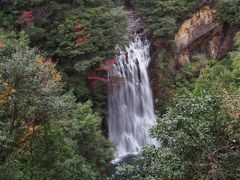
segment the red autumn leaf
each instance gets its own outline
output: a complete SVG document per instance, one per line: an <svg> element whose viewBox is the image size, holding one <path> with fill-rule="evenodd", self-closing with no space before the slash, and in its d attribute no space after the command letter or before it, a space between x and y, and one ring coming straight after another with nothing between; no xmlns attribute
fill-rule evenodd
<svg viewBox="0 0 240 180"><path fill-rule="evenodd" d="M74 26L74 30L76 35L83 34L81 33L85 32L85 27L84 27L80 24L79 23Z"/></svg>
<svg viewBox="0 0 240 180"><path fill-rule="evenodd" d="M100 81L106 83L109 81L105 78L97 76L88 76L87 79L89 80Z"/></svg>
<svg viewBox="0 0 240 180"><path fill-rule="evenodd" d="M106 78L109 77L105 74L102 74L98 76Z"/></svg>
<svg viewBox="0 0 240 180"><path fill-rule="evenodd" d="M90 35L86 35L82 37L78 37L75 41L75 44L78 45L80 45L84 43L92 37Z"/></svg>
<svg viewBox="0 0 240 180"><path fill-rule="evenodd" d="M79 38L75 40L75 44L78 45L80 45L84 43L85 42L83 38Z"/></svg>
<svg viewBox="0 0 240 180"><path fill-rule="evenodd" d="M92 38L91 37L90 33L89 35L84 36L88 39Z"/></svg>
<svg viewBox="0 0 240 180"><path fill-rule="evenodd" d="M116 64L117 62L118 61L114 58L112 59L106 60L103 62L106 66Z"/></svg>
<svg viewBox="0 0 240 180"><path fill-rule="evenodd" d="M76 25L75 23L74 30L77 31L82 31L84 28L81 24L77 23Z"/></svg>
<svg viewBox="0 0 240 180"><path fill-rule="evenodd" d="M109 71L113 69L113 66L109 66L105 67L101 67L96 69L96 70L101 71Z"/></svg>
<svg viewBox="0 0 240 180"><path fill-rule="evenodd" d="M32 11L23 11L20 17L19 18L18 23L22 25L26 24L33 23L33 22L35 18L33 16Z"/></svg>
<svg viewBox="0 0 240 180"><path fill-rule="evenodd" d="M89 35L83 35L83 34L85 31L85 27L78 23L74 25L74 33L77 37L76 41L75 39L75 44L78 45L80 45L84 43L91 38L91 35L87 34Z"/></svg>

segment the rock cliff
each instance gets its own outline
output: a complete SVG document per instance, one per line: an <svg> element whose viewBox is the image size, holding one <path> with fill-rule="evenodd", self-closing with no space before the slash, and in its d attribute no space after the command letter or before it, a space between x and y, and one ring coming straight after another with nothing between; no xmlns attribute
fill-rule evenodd
<svg viewBox="0 0 240 180"><path fill-rule="evenodd" d="M151 37L151 55L153 60L149 70L150 72L151 81L153 92L155 99L155 105L160 112L165 108L164 107L171 97L172 92L174 88L172 87L175 85L174 81L174 77L178 72L183 65L192 60L192 56L197 53L200 54L205 54L208 58L219 59L223 58L231 49L233 43L233 39L235 31L235 29L232 25L228 24L223 24L217 21L215 17L216 11L214 7L207 4L201 6L180 24L175 36L173 43L169 43L169 40L167 39L155 37Z"/></svg>
<svg viewBox="0 0 240 180"><path fill-rule="evenodd" d="M215 19L215 14L216 10L208 5L203 5L199 10L192 14L192 16L184 21L180 26L177 33L175 35L175 41L176 47L179 53L176 57L175 66L177 68L187 62L191 61L191 57L193 53L201 53L205 54L210 58L220 59L228 53L232 46L234 32L234 28L229 24L222 24Z"/></svg>

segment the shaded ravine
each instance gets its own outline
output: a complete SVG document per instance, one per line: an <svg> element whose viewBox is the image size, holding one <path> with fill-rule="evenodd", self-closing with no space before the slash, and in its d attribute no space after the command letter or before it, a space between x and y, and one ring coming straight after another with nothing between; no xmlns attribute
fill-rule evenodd
<svg viewBox="0 0 240 180"><path fill-rule="evenodd" d="M116 150L114 155L117 160L129 154L138 154L143 146L152 145L158 146L159 143L154 139L150 137L149 129L156 124L156 117L154 113L153 99L147 71L150 60L149 51L149 41L136 35L134 39L124 50L119 49L120 53L118 57L116 57L117 61L112 70L108 74L109 79L116 78L121 78L123 79L122 83L110 83L109 86L110 93L108 99L108 119L109 137L116 145Z"/></svg>

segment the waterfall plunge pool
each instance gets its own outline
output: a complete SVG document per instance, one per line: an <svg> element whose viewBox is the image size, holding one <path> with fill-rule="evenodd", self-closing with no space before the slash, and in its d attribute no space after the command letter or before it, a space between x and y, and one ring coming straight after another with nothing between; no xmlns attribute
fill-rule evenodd
<svg viewBox="0 0 240 180"><path fill-rule="evenodd" d="M125 155L121 157L119 157L115 159L112 161L111 162L109 168L107 170L107 175L109 178L113 178L113 180L120 180L120 176L119 178L116 174L117 167L125 163L131 165L133 162L134 158L135 158L139 155L141 154L138 152L134 153L130 153Z"/></svg>

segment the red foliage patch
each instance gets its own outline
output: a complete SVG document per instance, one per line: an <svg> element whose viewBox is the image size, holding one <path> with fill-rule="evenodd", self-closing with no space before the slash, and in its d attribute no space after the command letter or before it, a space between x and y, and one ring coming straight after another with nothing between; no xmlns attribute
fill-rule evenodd
<svg viewBox="0 0 240 180"><path fill-rule="evenodd" d="M20 17L19 18L18 23L22 25L26 25L30 23L30 24L33 23L35 18L33 16L32 11L23 11Z"/></svg>
<svg viewBox="0 0 240 180"><path fill-rule="evenodd" d="M84 28L81 24L78 23L74 26L74 30L76 35L80 35L85 32L85 26Z"/></svg>
<svg viewBox="0 0 240 180"><path fill-rule="evenodd" d="M106 88L104 92L106 93L106 94L110 94L114 95L114 93L109 91L108 89L108 85L111 84L115 84L120 86L124 85L126 79L123 77L114 76L108 77L106 73L107 72L102 72L102 74L96 73L87 74L86 79L90 81L92 87L96 89L97 90L99 90L98 88L95 88L97 84L102 83L106 84L105 88ZM115 63L116 65L117 61L115 58L111 58L113 59L110 59L103 61L102 67L97 68L96 70L99 71L109 71L113 69ZM103 91L100 90L101 91L99 92L103 92ZM103 88L102 90L104 90Z"/></svg>
<svg viewBox="0 0 240 180"><path fill-rule="evenodd" d="M77 34L77 39L75 40L75 44L78 45L80 45L84 43L88 40L91 39L91 35L83 35L83 34L85 31L85 27L78 23L74 25L74 32L76 36Z"/></svg>
<svg viewBox="0 0 240 180"><path fill-rule="evenodd" d="M89 35L84 35L86 36L79 37L75 40L75 44L78 45L80 45L84 43L92 37Z"/></svg>
<svg viewBox="0 0 240 180"><path fill-rule="evenodd" d="M101 74L98 76L106 78L109 77L105 74Z"/></svg>
<svg viewBox="0 0 240 180"><path fill-rule="evenodd" d="M96 70L101 71L109 71L113 69L115 67L113 65L117 63L117 61L114 57L113 59L105 60L103 63L104 66L96 69Z"/></svg>
<svg viewBox="0 0 240 180"><path fill-rule="evenodd" d="M112 65L117 63L117 61L114 57L113 59L106 60L102 63L105 63L103 64L107 66Z"/></svg>
<svg viewBox="0 0 240 180"><path fill-rule="evenodd" d="M84 28L81 24L77 23L76 25L75 23L74 29L76 32L83 31L84 31Z"/></svg>
<svg viewBox="0 0 240 180"><path fill-rule="evenodd" d="M109 71L113 69L113 66L110 66L106 67L101 67L96 69L96 70L101 71Z"/></svg>
<svg viewBox="0 0 240 180"><path fill-rule="evenodd" d="M108 79L106 78L101 77L97 76L88 76L87 79L90 80L96 81L100 81L104 83L107 83L108 81Z"/></svg>

